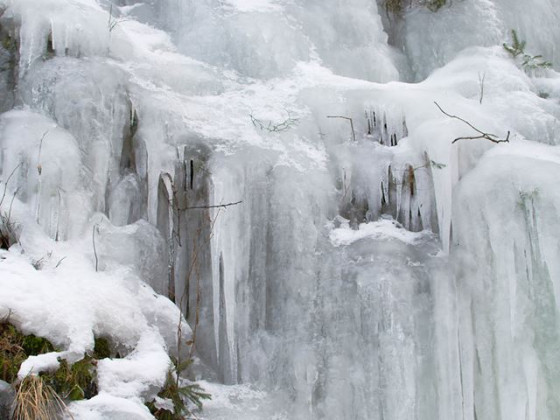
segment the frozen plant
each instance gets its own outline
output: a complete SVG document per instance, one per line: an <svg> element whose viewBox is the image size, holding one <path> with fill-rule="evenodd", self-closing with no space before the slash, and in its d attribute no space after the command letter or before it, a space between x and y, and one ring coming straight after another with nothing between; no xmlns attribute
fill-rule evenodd
<svg viewBox="0 0 560 420"><path fill-rule="evenodd" d="M516 60L519 56L522 59L521 64L524 70L534 70L538 68L550 68L552 65L552 63L543 59L542 55L531 56L525 52L526 41L524 40L520 41L517 34L515 30L511 30L512 38L512 44L503 43L504 49Z"/></svg>
<svg viewBox="0 0 560 420"><path fill-rule="evenodd" d="M499 139L496 135L482 131L474 126L469 122L462 118L455 115L452 115L443 110L440 105L436 102L434 102L438 109L445 115L451 118L461 121L466 124L478 133L478 135L472 136L463 136L455 138L451 143L455 143L460 140L468 140L483 139L488 140L494 143L509 143L510 131L508 131L505 139Z"/></svg>
<svg viewBox="0 0 560 420"><path fill-rule="evenodd" d="M9 249L14 244L18 242L17 227L15 223L11 218L11 212L14 201L18 191L17 188L13 195L10 203L8 212L4 212L0 211L0 248ZM12 177L20 165L17 165L10 174L4 184L4 189L1 197L0 198L0 209L5 199L7 191L8 185Z"/></svg>
<svg viewBox="0 0 560 420"><path fill-rule="evenodd" d="M264 130L270 132L282 132L290 129L298 124L298 119L291 116L288 111L288 118L283 121L276 123L272 121L266 121L255 118L252 113L250 115L251 121L253 125L261 130Z"/></svg>

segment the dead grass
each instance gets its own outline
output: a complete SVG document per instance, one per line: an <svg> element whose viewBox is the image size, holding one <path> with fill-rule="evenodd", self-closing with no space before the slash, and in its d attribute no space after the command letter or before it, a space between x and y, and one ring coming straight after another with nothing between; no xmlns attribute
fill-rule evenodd
<svg viewBox="0 0 560 420"><path fill-rule="evenodd" d="M60 418L64 415L68 415L72 418L65 404L52 387L44 383L43 379L39 376L29 375L23 379L17 387L14 410L11 420L51 420Z"/></svg>

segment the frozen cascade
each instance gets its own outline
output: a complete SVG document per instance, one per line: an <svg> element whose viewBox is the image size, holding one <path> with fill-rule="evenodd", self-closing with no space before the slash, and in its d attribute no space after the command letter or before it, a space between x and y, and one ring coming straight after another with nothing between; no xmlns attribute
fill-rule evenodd
<svg viewBox="0 0 560 420"><path fill-rule="evenodd" d="M14 170L0 209L21 227L21 243L0 252L0 287L11 292L0 298L0 310L15 309L27 331L52 337L69 359L91 348L94 334L110 335L127 355L123 361L104 361L100 367L102 397L70 404L76 418L151 418L143 403L154 396L176 345L178 307L189 323L196 346L195 376L213 396L200 416L209 419L514 419L557 419L560 411L559 308L560 297L559 230L560 199L553 175L560 171L560 57L554 47L560 43L560 6L552 0L537 0L529 7L521 0L449 0L439 11L430 11L422 1L404 1L401 13L392 12L383 1L183 0L0 0L0 193ZM30 281L54 279L73 294L81 291L63 276L76 276L104 311L78 297L70 312L52 293L53 306L77 322L56 319L41 330L38 314L26 316L27 301L10 298L34 291ZM511 43L511 28L526 42L527 53L551 61L552 68L525 69L505 52L501 43ZM477 134L464 122L444 115L434 104L483 131L511 141L507 143L453 139ZM131 379L122 372L135 365L150 367ZM46 255L47 272L30 268ZM113 304L120 315L105 317Z"/></svg>

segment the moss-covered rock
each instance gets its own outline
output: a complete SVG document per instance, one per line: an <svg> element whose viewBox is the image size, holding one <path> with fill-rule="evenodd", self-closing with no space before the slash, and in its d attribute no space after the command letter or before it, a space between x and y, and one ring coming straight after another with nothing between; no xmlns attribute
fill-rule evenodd
<svg viewBox="0 0 560 420"><path fill-rule="evenodd" d="M44 338L33 335L25 335L20 332L11 324L6 321L0 324L0 379L9 383L12 383L17 378L17 374L23 361L32 355L36 355L54 351L54 345Z"/></svg>
<svg viewBox="0 0 560 420"><path fill-rule="evenodd" d="M110 358L112 354L110 342L107 338L100 337L96 337L94 344L94 351L93 358L99 359Z"/></svg>
<svg viewBox="0 0 560 420"><path fill-rule="evenodd" d="M97 360L89 356L85 356L84 358L76 362L70 366L67 361L63 359L59 359L59 368L54 372L44 372L40 374L44 381L48 384L64 399L76 400L89 399L97 394L97 372L96 368Z"/></svg>
<svg viewBox="0 0 560 420"><path fill-rule="evenodd" d="M59 395L64 399L76 400L87 399L97 395L97 358L110 357L110 345L107 339L98 338L95 342L94 356L87 356L71 365L64 359L59 358L59 368L53 372L41 372L39 375L45 384L49 385ZM47 339L33 335L24 335L8 322L2 322L0 326L0 380L10 383L15 383L21 365L28 357L55 351L57 350Z"/></svg>

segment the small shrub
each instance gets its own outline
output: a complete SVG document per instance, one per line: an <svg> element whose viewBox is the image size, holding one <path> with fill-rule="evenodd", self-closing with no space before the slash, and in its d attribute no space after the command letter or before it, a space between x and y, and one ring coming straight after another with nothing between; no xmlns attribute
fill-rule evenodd
<svg viewBox="0 0 560 420"><path fill-rule="evenodd" d="M181 420L192 414L189 404L196 406L199 410L202 409L202 400L211 399L211 395L205 392L198 384L192 383L185 385L182 384L176 372L180 373L192 364L192 358L179 366L174 360L174 366L168 370L165 383L158 396L171 402L173 406L173 412L164 408L158 408L155 401L148 402L146 405L157 420Z"/></svg>
<svg viewBox="0 0 560 420"><path fill-rule="evenodd" d="M515 58L522 54L524 54L524 50L526 43L526 41L520 41L515 30L511 30L512 36L512 45L509 45L503 42L503 46L506 51L509 52L512 57Z"/></svg>
<svg viewBox="0 0 560 420"><path fill-rule="evenodd" d="M525 52L526 41L519 40L518 36L515 30L511 30L512 38L512 44L503 43L504 48L514 59L521 58L521 66L525 71L530 70L534 70L540 68L550 68L552 65L552 63L543 59L542 55L531 56Z"/></svg>

